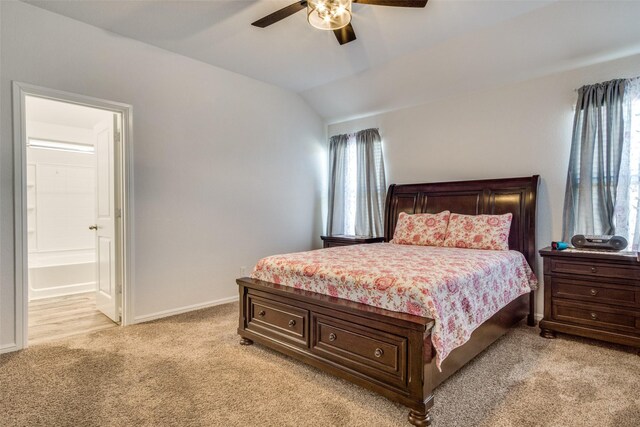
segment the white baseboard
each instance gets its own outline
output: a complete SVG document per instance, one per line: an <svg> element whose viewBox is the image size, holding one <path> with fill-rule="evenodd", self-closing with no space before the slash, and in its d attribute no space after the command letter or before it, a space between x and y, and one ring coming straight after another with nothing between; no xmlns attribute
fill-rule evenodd
<svg viewBox="0 0 640 427"><path fill-rule="evenodd" d="M96 290L96 282L88 282L86 283L82 283L39 289L29 289L29 301L31 301L48 298L91 292Z"/></svg>
<svg viewBox="0 0 640 427"><path fill-rule="evenodd" d="M543 316L543 314L539 313L535 313L535 317L536 321L538 321L542 320Z"/></svg>
<svg viewBox="0 0 640 427"><path fill-rule="evenodd" d="M135 316L134 319L133 324L141 323L188 312L224 304L238 301L239 297L237 296L217 300L181 307L179 308L166 310L141 316Z"/></svg>
<svg viewBox="0 0 640 427"><path fill-rule="evenodd" d="M17 351L19 350L18 346L14 343L12 343L12 344L0 346L0 354L12 352Z"/></svg>

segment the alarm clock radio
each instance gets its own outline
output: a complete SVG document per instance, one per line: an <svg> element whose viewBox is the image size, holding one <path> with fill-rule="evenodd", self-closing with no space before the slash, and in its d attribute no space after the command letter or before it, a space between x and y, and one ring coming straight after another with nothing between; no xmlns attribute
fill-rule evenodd
<svg viewBox="0 0 640 427"><path fill-rule="evenodd" d="M627 241L623 236L605 235L574 235L570 241L575 248L587 249L621 251L627 247Z"/></svg>

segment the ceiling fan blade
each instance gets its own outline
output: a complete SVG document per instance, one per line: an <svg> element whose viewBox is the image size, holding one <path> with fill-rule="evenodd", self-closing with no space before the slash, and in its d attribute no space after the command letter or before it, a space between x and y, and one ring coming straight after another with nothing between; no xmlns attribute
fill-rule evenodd
<svg viewBox="0 0 640 427"><path fill-rule="evenodd" d="M355 32L350 22L347 26L341 28L333 31L340 45L343 45L352 41L356 39Z"/></svg>
<svg viewBox="0 0 640 427"><path fill-rule="evenodd" d="M252 23L251 25L262 28L264 28L292 15L301 10L307 7L307 0L298 1L277 11L258 20Z"/></svg>
<svg viewBox="0 0 640 427"><path fill-rule="evenodd" d="M353 3L373 5L388 6L401 7L424 8L426 5L428 0L353 0Z"/></svg>

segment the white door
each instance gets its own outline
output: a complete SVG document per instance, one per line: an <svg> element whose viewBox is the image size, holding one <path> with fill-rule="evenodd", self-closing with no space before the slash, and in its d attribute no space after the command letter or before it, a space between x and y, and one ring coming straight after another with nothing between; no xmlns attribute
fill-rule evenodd
<svg viewBox="0 0 640 427"><path fill-rule="evenodd" d="M96 238L96 303L99 310L115 322L120 322L120 300L119 296L116 253L117 249L116 233L115 180L114 156L117 115L113 114L115 120L99 124L96 128L96 142L95 151L96 157L96 181L97 189L96 222L94 227Z"/></svg>

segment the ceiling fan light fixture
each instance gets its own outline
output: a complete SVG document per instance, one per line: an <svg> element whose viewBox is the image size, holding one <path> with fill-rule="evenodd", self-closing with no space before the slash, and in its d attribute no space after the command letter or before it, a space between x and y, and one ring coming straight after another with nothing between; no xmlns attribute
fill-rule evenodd
<svg viewBox="0 0 640 427"><path fill-rule="evenodd" d="M315 28L323 30L336 30L347 26L351 21L352 16L351 11L352 0L308 0L307 5L307 18L309 23Z"/></svg>

